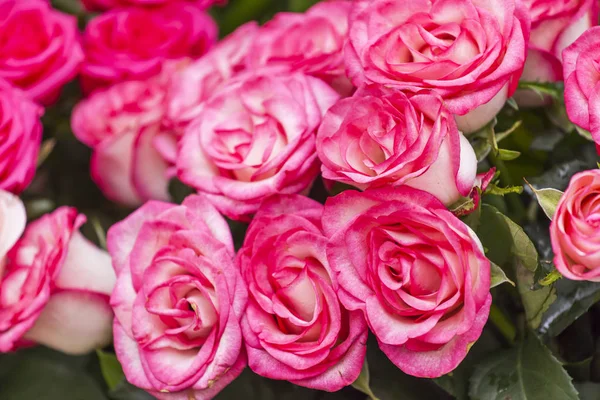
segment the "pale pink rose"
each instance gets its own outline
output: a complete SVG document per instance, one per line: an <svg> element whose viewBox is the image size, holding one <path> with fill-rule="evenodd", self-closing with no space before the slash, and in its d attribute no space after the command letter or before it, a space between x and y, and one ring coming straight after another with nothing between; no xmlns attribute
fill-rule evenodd
<svg viewBox="0 0 600 400"><path fill-rule="evenodd" d="M83 46L86 58L82 68L81 84L87 94L96 88L109 86L120 81L145 79L160 72L162 66L165 61L186 58L198 58L207 52L217 40L217 26L213 19L204 11L195 4L178 1L155 8L143 8L131 7L112 10L91 20L86 27L83 39Z"/></svg>
<svg viewBox="0 0 600 400"><path fill-rule="evenodd" d="M247 301L247 292L234 261L234 248L228 225L213 206L200 196L190 196L180 205L150 201L108 231L108 248L119 279L110 301L116 316L114 323L114 347L128 381L162 400L210 399L240 374L246 364L246 356L242 344L242 334L239 322Z"/></svg>
<svg viewBox="0 0 600 400"><path fill-rule="evenodd" d="M181 0L81 0L85 8L90 11L105 11L113 8L130 6L149 7L155 7L170 3L176 2ZM207 8L213 5L225 5L228 0L187 0L203 8Z"/></svg>
<svg viewBox="0 0 600 400"><path fill-rule="evenodd" d="M7 352L23 346L39 343L67 353L82 354L107 345L111 340L111 327L113 315L108 301L116 280L109 256L86 239L78 230L86 219L73 208L63 207L28 225L24 234L8 254L8 259L0 285L0 352Z"/></svg>
<svg viewBox="0 0 600 400"><path fill-rule="evenodd" d="M258 374L273 379L288 380L297 385L333 392L353 383L360 373L365 357L368 330L361 312L355 311L349 312L340 305L336 292L338 286L334 272L330 268L326 255L327 239L323 233L321 225L322 205L308 198L298 195L272 196L264 202L249 226L243 245L238 254L238 264L249 290L249 300L242 324L250 368Z"/></svg>
<svg viewBox="0 0 600 400"><path fill-rule="evenodd" d="M424 89L434 89L441 95L450 111L457 115L458 128L465 133L473 132L492 120L515 90L525 62L530 21L525 8L519 0L410 0L357 0L350 18L349 40L345 49L345 59L348 72L355 85L360 86L371 82L399 88Z"/></svg>
<svg viewBox="0 0 600 400"><path fill-rule="evenodd" d="M527 59L521 79L522 81L555 82L563 80L562 59L562 50L571 44L584 32L591 27L598 24L598 5L597 0L525 0L524 4L528 7L531 18L531 34ZM518 91L516 98L520 106L542 106L546 101L537 94L528 92Z"/></svg>
<svg viewBox="0 0 600 400"><path fill-rule="evenodd" d="M218 43L204 56L194 62L173 77L171 86L168 92L167 109L167 123L178 132L183 132L189 123L199 115L202 105L214 92L227 83L233 77L245 69L244 61L250 45L255 39L259 24L253 21L243 25Z"/></svg>
<svg viewBox="0 0 600 400"><path fill-rule="evenodd" d="M477 166L476 156L468 141L458 130L452 114L445 109L443 101L435 92L423 90L416 93L406 93L381 86L371 85L359 89L352 97L341 100L332 107L325 116L317 134L317 151L322 164L323 178L345 183L363 189L386 186L408 185L430 192L448 206L463 196L468 196L475 182Z"/></svg>
<svg viewBox="0 0 600 400"><path fill-rule="evenodd" d="M192 122L179 142L177 164L177 173L181 180L206 195L219 211L233 219L246 220L257 211L263 199L274 194L297 194L308 190L318 173L319 165L315 148L315 133L327 109L337 101L339 95L321 80L298 73L282 73L277 70L268 69L261 72L245 74L219 90L204 104L198 117Z"/></svg>
<svg viewBox="0 0 600 400"><path fill-rule="evenodd" d="M490 293L490 263L484 255L482 246L475 234L436 199L428 193L405 186L397 188L374 189L363 192L347 191L327 200L323 214L322 225L329 239L327 254L332 269L336 271L340 289L337 294L346 309L362 311L382 350L396 366L407 374L427 378L434 378L451 372L465 357L470 347L479 337L487 320L492 299Z"/></svg>
<svg viewBox="0 0 600 400"><path fill-rule="evenodd" d="M0 189L19 194L27 187L34 177L42 135L42 125L40 119L43 113L43 109L28 99L24 93L12 87L9 83L0 80Z"/></svg>
<svg viewBox="0 0 600 400"><path fill-rule="evenodd" d="M32 99L45 105L53 104L58 98L62 86L76 76L83 57L77 27L77 18L54 10L47 0L0 0L0 70L0 78L5 79L21 89Z"/></svg>
<svg viewBox="0 0 600 400"><path fill-rule="evenodd" d="M567 113L571 121L582 128L590 131L595 143L600 144L600 74L597 67L600 60L600 27L595 27L588 30L582 35L570 46L563 51L563 65L565 84L565 90L564 94Z"/></svg>
<svg viewBox="0 0 600 400"><path fill-rule="evenodd" d="M163 120L166 110L166 96L170 78L180 67L174 64L167 67L160 75L141 81L127 81L118 83L106 89L100 89L76 105L72 114L72 129L78 139L93 149L91 164L91 176L107 198L125 205L135 207L150 199L169 201L168 183L172 173L170 169L175 161L177 137L175 133L163 126Z"/></svg>
<svg viewBox="0 0 600 400"><path fill-rule="evenodd" d="M23 232L25 228L27 218L25 208L21 200L13 194L0 189L0 279L3 275L4 267L7 261L6 256L9 251L17 241Z"/></svg>
<svg viewBox="0 0 600 400"><path fill-rule="evenodd" d="M343 47L347 40L348 30L348 18L352 5L352 1L337 0L320 2L304 13L294 13L284 12L276 14L274 18L261 27L259 34L250 49L247 59L249 69L255 69L262 66L271 65L283 66L292 71L297 71L323 79L343 94L348 94L352 91L353 87L346 76L343 57Z"/></svg>
<svg viewBox="0 0 600 400"><path fill-rule="evenodd" d="M600 282L600 169L581 172L573 176L568 187L559 202L550 227L552 246L555 255L554 263L558 271L568 279Z"/></svg>

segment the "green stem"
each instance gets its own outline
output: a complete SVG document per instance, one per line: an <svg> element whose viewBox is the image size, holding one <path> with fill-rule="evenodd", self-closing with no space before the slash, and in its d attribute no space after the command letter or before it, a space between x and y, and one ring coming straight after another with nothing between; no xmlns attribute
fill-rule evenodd
<svg viewBox="0 0 600 400"><path fill-rule="evenodd" d="M503 336L509 344L513 345L517 334L516 328L514 325L506 315L494 304L492 304L490 310L489 319Z"/></svg>
<svg viewBox="0 0 600 400"><path fill-rule="evenodd" d="M510 173L503 160L497 157L497 156L492 149L488 157L491 164L495 166L500 173L499 179L502 185L506 187L511 186L515 186L511 179ZM513 213L515 218L515 222L519 222L526 214L525 208L521 200L519 195L514 193L509 193L504 196L508 203L509 207Z"/></svg>

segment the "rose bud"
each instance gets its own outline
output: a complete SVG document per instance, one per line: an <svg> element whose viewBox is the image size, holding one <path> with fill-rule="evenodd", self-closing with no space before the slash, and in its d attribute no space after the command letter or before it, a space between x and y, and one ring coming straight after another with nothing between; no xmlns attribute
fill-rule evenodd
<svg viewBox="0 0 600 400"><path fill-rule="evenodd" d="M89 242L78 230L86 219L73 208L63 207L29 224L21 238L8 254L4 273L0 280L0 352L5 352L38 343L71 354L83 354L105 346L110 343L113 314L109 304L109 297L115 284L115 277L108 254Z"/></svg>
<svg viewBox="0 0 600 400"><path fill-rule="evenodd" d="M178 177L185 183L204 193L220 212L233 219L246 220L257 211L262 201L270 195L300 193L308 190L318 173L319 165L315 149L315 132L321 122L323 114L340 96L321 80L297 73L281 73L277 70L268 69L261 72L252 72L241 76L216 92L203 106L199 115L190 125L179 143L177 163Z"/></svg>
<svg viewBox="0 0 600 400"><path fill-rule="evenodd" d="M570 45L585 31L598 23L598 5L596 0L525 0L524 4L528 7L531 18L531 34L527 58L521 81L548 82L563 81L562 55L563 49ZM550 98L546 99L531 91L520 90L514 95L520 107L532 107L544 105Z"/></svg>
<svg viewBox="0 0 600 400"><path fill-rule="evenodd" d="M246 357L242 347L242 334L239 322L247 301L247 292L234 261L234 248L228 225L215 209L202 197L190 196L180 205L152 201L147 203L121 222L113 226L108 233L108 247L119 279L110 301L115 313L114 332L114 347L128 381L162 400L195 399L210 399L240 374L246 364Z"/></svg>
<svg viewBox="0 0 600 400"><path fill-rule="evenodd" d="M23 191L30 183L34 177L42 136L42 125L40 119L43 113L43 109L28 99L23 92L12 87L9 83L0 80L0 114L2 118L0 125L0 190L6 190L17 194Z"/></svg>
<svg viewBox="0 0 600 400"><path fill-rule="evenodd" d="M169 200L168 186L171 175L170 169L175 162L177 136L169 129L163 126L163 120L166 110L166 94L172 77L180 67L176 64L166 65L160 75L145 80L120 82L106 89L98 90L75 106L72 115L72 128L75 136L93 150L91 162L91 174L93 179L105 195L110 200L132 207L138 206L149 199Z"/></svg>
<svg viewBox="0 0 600 400"><path fill-rule="evenodd" d="M249 302L242 323L249 364L253 371L268 378L288 380L297 385L328 391L336 391L351 384L358 378L365 358L367 334L367 327L361 312L357 311L349 312L340 305L336 294L337 286L336 277L329 265L326 254L327 239L323 234L321 224L322 205L308 198L298 195L272 196L264 202L249 226L243 245L238 254L238 264L249 290Z"/></svg>
<svg viewBox="0 0 600 400"><path fill-rule="evenodd" d="M570 46L563 51L563 63L565 83L565 90L564 94L566 109L569 119L575 124L582 128L590 131L595 142L600 145L600 76L596 67L600 56L600 27L595 27L588 30L582 35Z"/></svg>
<svg viewBox="0 0 600 400"><path fill-rule="evenodd" d="M141 8L131 7L112 10L93 19L88 24L84 33L83 44L86 58L82 68L82 85L84 92L88 93L100 87L106 87L123 80L142 80L159 73L165 61L186 58L198 58L207 52L217 40L217 27L213 19L200 8L191 3L176 1L157 8Z"/></svg>
<svg viewBox="0 0 600 400"><path fill-rule="evenodd" d="M48 0L0 0L0 35L3 39L0 54L0 76L25 92L28 97L44 105L50 105L58 99L62 86L76 76L83 56L80 44L76 18L52 9Z"/></svg>
<svg viewBox="0 0 600 400"><path fill-rule="evenodd" d="M337 295L348 310L362 311L382 350L396 366L406 373L418 377L435 378L450 372L463 360L472 344L479 338L488 317L492 298L490 294L490 263L484 255L482 246L475 234L440 202L428 193L405 186L397 188L374 189L363 192L347 191L327 199L322 219L322 225L329 239L327 254L330 265L336 273L340 288Z"/></svg>
<svg viewBox="0 0 600 400"><path fill-rule="evenodd" d="M6 256L8 252L14 245L24 231L27 219L25 208L21 200L13 194L0 189L0 276L2 278L5 265L7 261Z"/></svg>
<svg viewBox="0 0 600 400"><path fill-rule="evenodd" d="M322 163L323 178L365 189L374 187L407 185L427 191L449 206L462 196L468 197L476 178L477 161L472 147L457 129L453 116L445 108L442 100L435 92L422 90L416 93L407 93L372 84L358 90L352 97L340 100L327 112L317 134L317 151Z"/></svg>
<svg viewBox="0 0 600 400"><path fill-rule="evenodd" d="M555 255L554 263L558 271L568 279L600 282L600 170L589 170L576 174L572 177L569 185L558 204L550 228L552 247Z"/></svg>
<svg viewBox="0 0 600 400"><path fill-rule="evenodd" d="M183 132L190 122L199 115L203 103L216 91L227 83L233 77L245 69L244 61L250 45L254 39L258 30L258 24L253 21L241 26L232 33L219 42L204 56L194 62L172 77L171 85L168 91L166 124L179 133Z"/></svg>
<svg viewBox="0 0 600 400"><path fill-rule="evenodd" d="M291 71L297 71L323 79L343 95L349 95L353 88L344 71L343 52L343 47L347 39L348 29L348 17L353 2L342 0L336 0L318 3L304 13L294 13L284 12L276 14L274 18L261 27L259 34L250 49L247 60L250 69L254 69L268 65L284 66Z"/></svg>
<svg viewBox="0 0 600 400"><path fill-rule="evenodd" d="M434 89L442 96L450 112L457 115L458 128L465 133L471 133L481 128L493 119L516 89L525 61L530 22L526 10L519 0L463 0L412 0L409 7L404 0L360 0L355 3L350 19L349 39L345 49L345 60L349 75L355 85L361 86L370 82L403 89Z"/></svg>

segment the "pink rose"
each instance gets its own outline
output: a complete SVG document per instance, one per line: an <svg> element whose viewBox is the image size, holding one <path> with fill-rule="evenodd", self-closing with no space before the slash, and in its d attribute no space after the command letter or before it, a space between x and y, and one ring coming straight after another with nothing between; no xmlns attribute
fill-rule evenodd
<svg viewBox="0 0 600 400"><path fill-rule="evenodd" d="M52 104L57 100L63 85L76 76L80 64L83 59L83 54L79 41L76 18L53 10L47 0L0 0L0 35L3 39L0 46L0 76L20 88L32 99L45 105Z"/></svg>
<svg viewBox="0 0 600 400"><path fill-rule="evenodd" d="M529 8L532 23L528 54L521 81L555 82L563 80L562 55L563 49L570 45L585 31L598 23L598 5L596 0L524 0L525 5ZM545 102L538 94L518 92L517 100L521 106L542 106Z"/></svg>
<svg viewBox="0 0 600 400"><path fill-rule="evenodd" d="M220 212L233 219L247 220L249 216L257 211L263 199L274 194L294 194L308 190L318 173L319 165L315 149L315 132L328 108L336 102L340 96L321 80L300 74L280 74L275 70L269 69L262 72L244 75L222 88L203 106L197 119L189 126L179 144L177 163L178 176L185 183L204 193Z"/></svg>
<svg viewBox="0 0 600 400"><path fill-rule="evenodd" d="M197 58L206 53L217 40L217 27L213 19L199 7L193 4L179 1L170 3L162 7L145 9L134 7L112 10L91 20L85 30L83 42L86 58L82 68L82 83L84 91L89 92L99 87L105 87L120 81L147 78L158 73L166 60L180 59L188 57Z"/></svg>
<svg viewBox="0 0 600 400"><path fill-rule="evenodd" d="M554 262L558 271L568 279L593 281L600 282L600 170L589 170L574 175L571 179L570 184L559 202L553 219L550 228L552 247L555 254Z"/></svg>
<svg viewBox="0 0 600 400"><path fill-rule="evenodd" d="M134 207L149 199L169 200L168 185L171 174L169 169L175 161L177 136L162 125L166 109L166 96L170 76L176 73L179 66L174 64L166 67L162 74L142 81L127 81L118 83L106 89L100 89L76 105L72 114L72 128L77 138L94 150L91 161L91 176L108 199Z"/></svg>
<svg viewBox="0 0 600 400"><path fill-rule="evenodd" d="M371 82L400 88L423 89L434 89L443 97L450 112L458 115L457 119L459 130L468 133L473 132L492 120L515 90L524 65L529 34L529 20L524 6L517 0L413 0L409 2L401 0L361 0L356 2L350 20L349 40L345 50L346 64L349 74L355 85L360 86Z"/></svg>
<svg viewBox="0 0 600 400"><path fill-rule="evenodd" d="M105 11L114 8L131 6L146 7L155 7L178 1L180 0L81 0L85 8L90 11ZM203 8L207 8L213 5L225 5L228 0L187 0Z"/></svg>
<svg viewBox="0 0 600 400"><path fill-rule="evenodd" d="M488 316L491 302L490 287L490 264L483 254L483 248L474 233L432 196L425 192L404 186L363 192L347 191L327 200L322 219L324 230L330 239L327 254L332 269L336 271L340 289L338 293L341 302L347 309L362 311L382 350L398 368L410 375L429 378L439 377L451 371L463 360L472 344L479 338Z"/></svg>
<svg viewBox="0 0 600 400"><path fill-rule="evenodd" d="M285 12L279 13L262 27L258 36L251 47L248 56L248 65L250 69L255 69L261 66L270 65L284 66L291 71L297 71L318 77L329 83L343 94L349 94L353 88L344 71L343 52L343 47L347 40L348 28L348 18L352 5L352 1L337 0L318 3L305 13L293 13Z"/></svg>
<svg viewBox="0 0 600 400"><path fill-rule="evenodd" d="M6 256L8 252L15 244L23 232L25 228L27 218L25 208L21 200L13 194L0 189L0 278L2 277L5 265L7 260Z"/></svg>
<svg viewBox="0 0 600 400"><path fill-rule="evenodd" d="M563 63L565 83L565 102L567 113L571 121L582 128L590 131L595 143L600 143L600 75L597 68L600 57L600 27L595 27L588 30L582 35L570 46L563 51Z"/></svg>
<svg viewBox="0 0 600 400"><path fill-rule="evenodd" d="M250 292L250 297L242 325L248 356L248 362L253 371L268 378L288 380L295 384L321 390L336 391L353 383L360 373L365 357L367 334L367 327L361 312L349 311L340 306L336 293L337 283L326 257L327 238L322 234L321 219L323 206L313 200L297 195L273 196L265 201L252 221L238 255L238 264Z"/></svg>
<svg viewBox="0 0 600 400"><path fill-rule="evenodd" d="M27 98L20 90L12 88L10 84L0 80L0 114L3 118L0 122L0 188L17 194L23 191L30 183L34 177L42 135L42 125L40 119L44 110Z"/></svg>
<svg viewBox="0 0 600 400"><path fill-rule="evenodd" d="M82 354L107 345L111 340L111 327L113 315L108 301L115 283L115 276L107 253L99 249L86 239L78 230L85 221L85 217L72 208L63 207L30 224L21 238L8 254L8 259L3 276L0 281L0 353L36 343L42 344L67 353Z"/></svg>
<svg viewBox="0 0 600 400"><path fill-rule="evenodd" d="M373 85L361 88L352 97L340 100L326 114L317 134L317 151L322 163L323 178L345 183L363 189L392 185L396 186L404 184L430 192L448 206L463 196L468 196L475 182L477 166L476 156L469 142L458 131L452 115L444 108L442 99L434 92L424 90L417 93L405 93L380 86Z"/></svg>
<svg viewBox="0 0 600 400"><path fill-rule="evenodd" d="M243 25L218 43L204 56L194 62L173 77L168 96L167 121L177 132L183 132L189 123L199 115L202 104L218 89L226 84L233 77L245 69L244 61L250 45L254 40L258 29L258 24L253 21Z"/></svg>
<svg viewBox="0 0 600 400"><path fill-rule="evenodd" d="M235 265L233 243L227 223L203 197L190 196L180 205L150 201L108 231L108 246L118 278L111 300L116 317L114 323L114 346L128 381L162 400L210 399L240 374L246 364L246 357L242 347L242 335L239 321L247 302L247 292Z"/></svg>

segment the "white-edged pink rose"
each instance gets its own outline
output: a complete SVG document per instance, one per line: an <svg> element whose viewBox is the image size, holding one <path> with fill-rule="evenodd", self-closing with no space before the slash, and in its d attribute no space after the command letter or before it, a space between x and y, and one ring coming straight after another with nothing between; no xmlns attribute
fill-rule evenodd
<svg viewBox="0 0 600 400"><path fill-rule="evenodd" d="M476 178L477 162L475 154L467 139L458 131L454 118L443 105L443 101L435 92L423 90L416 93L404 92L376 85L360 88L352 97L340 100L326 113L317 135L317 151L322 164L323 178L341 182L363 189L387 186L407 185L427 191L448 205L471 192Z"/></svg>
<svg viewBox="0 0 600 400"><path fill-rule="evenodd" d="M39 343L67 353L82 354L110 344L113 315L109 302L109 297L114 287L116 278L108 254L88 241L78 230L86 219L73 208L63 207L29 224L24 234L8 254L3 275L0 279L0 352L7 352L23 346Z"/></svg>
<svg viewBox="0 0 600 400"><path fill-rule="evenodd" d="M234 248L228 225L214 207L201 196L190 196L180 205L150 201L108 231L108 247L119 279L110 300L116 316L114 323L114 347L128 381L162 400L210 399L240 374L246 364L246 356L243 348L240 321L247 301L247 292L234 261Z"/></svg>
<svg viewBox="0 0 600 400"><path fill-rule="evenodd" d="M467 133L477 130L492 120L515 90L525 62L530 22L525 8L519 0L381 0L357 0L350 18L349 40L345 50L345 61L350 77L356 86L373 83L402 88L436 90L444 99L449 110L458 116L457 120L460 131Z"/></svg>
<svg viewBox="0 0 600 400"><path fill-rule="evenodd" d="M339 285L338 296L346 309L362 311L382 350L396 366L406 373L417 377L434 378L451 372L464 358L472 345L479 337L487 320L492 300L490 292L490 264L476 235L440 202L428 193L403 186L398 188L373 189L362 192L348 190L327 199L322 218L322 225L329 239L327 254L330 265L336 273Z"/></svg>
<svg viewBox="0 0 600 400"><path fill-rule="evenodd" d="M175 163L177 136L173 131L163 126L163 120L166 110L166 95L171 77L177 73L179 65L171 64L159 75L145 80L120 82L106 89L99 90L76 105L72 114L72 128L76 137L92 149L91 176L108 199L133 207L151 199L169 201L168 184L172 174L168 169Z"/></svg>
<svg viewBox="0 0 600 400"><path fill-rule="evenodd" d="M13 87L7 82L0 80L0 190L6 190L17 194L23 191L31 182L35 174L42 137L42 130L41 117L44 110L27 97L25 93Z"/></svg>
<svg viewBox="0 0 600 400"><path fill-rule="evenodd" d="M575 124L584 129L589 130L595 142L600 145L600 74L597 69L600 61L600 27L595 27L588 30L582 35L570 46L563 51L563 64L565 84L564 94L566 109L569 119Z"/></svg>
<svg viewBox="0 0 600 400"><path fill-rule="evenodd" d="M295 194L309 190L320 168L315 148L315 134L324 114L338 99L339 95L324 82L316 78L297 73L288 73L272 69L267 69L259 72L247 73L220 89L204 104L199 115L189 126L179 144L177 163L177 173L181 180L206 195L219 211L233 219L246 220L257 211L264 198L275 194Z"/></svg>
<svg viewBox="0 0 600 400"><path fill-rule="evenodd" d="M132 7L118 8L96 17L87 24L83 38L83 48L86 56L81 71L81 82L84 92L89 93L98 88L107 87L118 82L129 80L143 80L159 73L165 61L189 58L195 59L205 54L214 44L217 38L217 26L213 19L201 8L194 4L183 1L174 1L157 8L144 8Z"/></svg>
<svg viewBox="0 0 600 400"><path fill-rule="evenodd" d="M178 73L173 76L171 85L168 92L166 123L178 132L183 132L189 123L199 115L203 103L221 87L225 85L230 79L245 69L244 61L250 45L254 40L258 31L258 24L253 21L240 26L232 33L219 42L204 56L195 61Z"/></svg>
<svg viewBox="0 0 600 400"><path fill-rule="evenodd" d="M21 200L13 194L0 189L0 279L3 275L4 267L7 261L6 256L9 251L19 239L25 228L27 219L25 208Z"/></svg>
<svg viewBox="0 0 600 400"><path fill-rule="evenodd" d="M563 80L562 51L571 44L584 32L591 27L598 24L598 4L596 0L525 0L524 4L528 7L531 18L531 33L528 54L521 80L539 82L555 82ZM516 97L519 106L541 106L546 102L537 93L518 91Z"/></svg>
<svg viewBox="0 0 600 400"><path fill-rule="evenodd" d="M250 369L266 378L286 380L298 385L333 392L351 384L357 379L364 363L368 330L361 312L355 311L349 312L340 305L336 292L338 286L335 274L330 267L326 256L327 240L322 231L321 220L323 206L315 201L300 195L272 196L264 202L250 224L242 247L238 253L238 265L249 289L249 301L242 323Z"/></svg>
<svg viewBox="0 0 600 400"><path fill-rule="evenodd" d="M284 12L276 14L271 20L261 27L260 32L250 48L247 59L249 68L254 69L264 66L282 66L292 71L297 71L323 79L335 88L342 94L349 94L353 88L344 71L343 48L347 40L348 30L348 19L353 1L339 0L319 2L304 13L296 13Z"/></svg>
<svg viewBox="0 0 600 400"><path fill-rule="evenodd" d="M573 176L556 209L550 228L552 247L555 255L554 262L557 269L564 277L574 280L583 280L600 282L600 169L579 172Z"/></svg>

